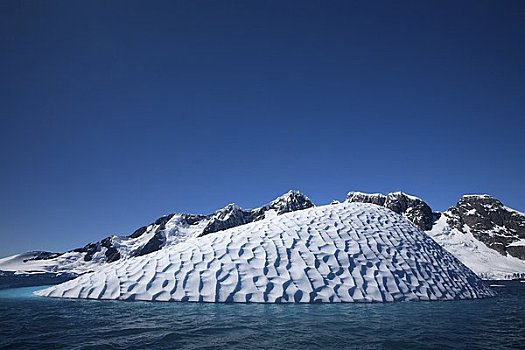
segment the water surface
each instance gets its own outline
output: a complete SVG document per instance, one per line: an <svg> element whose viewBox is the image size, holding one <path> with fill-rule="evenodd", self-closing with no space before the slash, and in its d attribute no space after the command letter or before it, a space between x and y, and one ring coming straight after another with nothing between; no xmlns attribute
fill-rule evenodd
<svg viewBox="0 0 525 350"><path fill-rule="evenodd" d="M33 297L31 292L43 287L0 290L0 349L9 349L224 349L449 349L520 349L525 345L525 283L513 282L497 282L505 286L496 288L498 296L491 299L448 302L404 302L380 304L217 304L98 301Z"/></svg>

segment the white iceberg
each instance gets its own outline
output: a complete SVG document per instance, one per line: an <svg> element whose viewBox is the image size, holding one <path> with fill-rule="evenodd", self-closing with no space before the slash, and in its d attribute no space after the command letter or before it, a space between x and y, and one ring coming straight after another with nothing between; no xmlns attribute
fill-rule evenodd
<svg viewBox="0 0 525 350"><path fill-rule="evenodd" d="M402 216L388 209L371 204L345 202L302 210L279 215L268 215L262 220L199 237L192 237L181 243L170 245L150 254L121 260L104 266L94 272L84 274L73 280L36 292L39 296L56 297L125 300L264 303L293 302L386 302L408 300L448 300L490 297L494 293L470 270L457 259Z"/></svg>

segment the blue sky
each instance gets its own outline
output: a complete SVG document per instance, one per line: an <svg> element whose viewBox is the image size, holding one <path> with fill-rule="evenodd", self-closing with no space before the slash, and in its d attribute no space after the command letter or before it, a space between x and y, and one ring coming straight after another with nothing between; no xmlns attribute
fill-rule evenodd
<svg viewBox="0 0 525 350"><path fill-rule="evenodd" d="M28 250L64 251L113 234L126 234L168 212L208 213L233 201L244 207L256 207L291 189L299 189L318 204L341 198L350 190L381 192L401 190L423 197L435 210L444 210L465 193L490 193L514 208L525 211L524 161L525 136L525 1L428 1L422 2L356 1L1 1L0 6L0 162L0 256Z"/></svg>

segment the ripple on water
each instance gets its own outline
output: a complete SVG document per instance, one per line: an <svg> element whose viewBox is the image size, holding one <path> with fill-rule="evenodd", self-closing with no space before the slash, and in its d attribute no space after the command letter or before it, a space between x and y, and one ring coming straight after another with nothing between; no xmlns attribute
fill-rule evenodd
<svg viewBox="0 0 525 350"><path fill-rule="evenodd" d="M357 304L301 305L164 303L101 301L54 299L31 297L30 290L0 291L0 349L175 349L210 349L214 348L241 349L314 349L327 348L350 349L519 349L525 341L525 284L503 282L507 287L498 289L499 296L491 299L450 302L406 302L383 304Z"/></svg>

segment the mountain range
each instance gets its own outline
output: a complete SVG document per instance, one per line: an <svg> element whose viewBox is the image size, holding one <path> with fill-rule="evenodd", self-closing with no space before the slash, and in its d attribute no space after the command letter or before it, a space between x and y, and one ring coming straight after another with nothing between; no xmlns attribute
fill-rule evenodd
<svg viewBox="0 0 525 350"><path fill-rule="evenodd" d="M349 192L343 203L365 203L385 208L403 216L416 227L423 231L435 241L483 279L512 279L525 278L525 215L504 205L498 200L488 195L466 195L461 197L457 203L444 212L433 211L429 205L421 199L401 192L395 192L387 194L373 194L358 192ZM197 238L265 220L272 216L279 216L316 207L308 197L296 191L290 191L267 204L255 209L243 209L233 203L209 215L177 213L162 216L148 225L142 226L127 236L110 236L82 247L61 253L39 251L20 254L0 259L0 273L6 276L17 275L28 275L37 276L42 274L53 275L65 279L96 271L108 265L148 255L184 242L190 239ZM338 200L329 205L338 205Z"/></svg>
<svg viewBox="0 0 525 350"><path fill-rule="evenodd" d="M261 303L294 303L381 302L476 299L493 296L494 292L467 267L404 217L387 208L373 204L346 202L289 211L291 202L308 203L301 194L291 194L277 201L285 205L264 206L263 210L245 211L229 206L226 212L213 216L190 236L176 244L168 244L153 252L143 255L120 259L69 281L37 291L37 295L45 297L123 300ZM206 232L202 227L222 228L213 232ZM211 224L218 218L220 225Z"/></svg>

